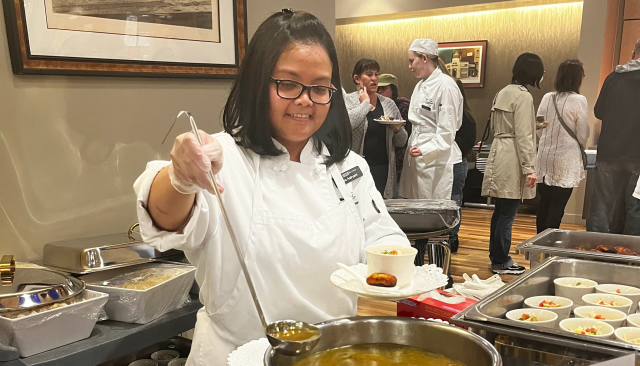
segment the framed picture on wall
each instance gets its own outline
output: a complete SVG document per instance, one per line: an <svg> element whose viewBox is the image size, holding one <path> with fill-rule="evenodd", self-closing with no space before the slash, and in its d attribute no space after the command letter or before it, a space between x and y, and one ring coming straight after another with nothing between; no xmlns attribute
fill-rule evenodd
<svg viewBox="0 0 640 366"><path fill-rule="evenodd" d="M483 41L453 42L439 43L438 54L444 61L450 74L455 78L460 79L465 86L471 88L480 88L484 87L484 79L486 63L487 41Z"/></svg>
<svg viewBox="0 0 640 366"><path fill-rule="evenodd" d="M17 74L46 74L167 77L227 78L236 74L246 48L246 0L2 0L4 9L13 71Z"/></svg>

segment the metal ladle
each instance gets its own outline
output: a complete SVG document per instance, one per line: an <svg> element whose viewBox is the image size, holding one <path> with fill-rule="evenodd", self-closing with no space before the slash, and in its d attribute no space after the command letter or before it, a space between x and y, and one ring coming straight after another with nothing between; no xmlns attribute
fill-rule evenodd
<svg viewBox="0 0 640 366"><path fill-rule="evenodd" d="M244 275L246 280L262 325L264 331L272 347L277 351L285 355L291 356L295 356L303 354L313 349L317 344L321 336L321 330L314 325L299 321L289 320L283 320L268 324L266 323L261 306L256 293L248 270L244 260L244 255L241 248L238 243L236 236L226 212L221 196L217 186L213 172L210 170L207 172L209 181L217 199L220 208ZM192 131L201 146L203 145L196 123L190 112L186 111L181 111L176 118L170 128L162 143L164 143L178 118L184 114L188 116L191 125ZM291 333L310 333L314 335L302 341L289 341L276 338L275 334L284 332Z"/></svg>

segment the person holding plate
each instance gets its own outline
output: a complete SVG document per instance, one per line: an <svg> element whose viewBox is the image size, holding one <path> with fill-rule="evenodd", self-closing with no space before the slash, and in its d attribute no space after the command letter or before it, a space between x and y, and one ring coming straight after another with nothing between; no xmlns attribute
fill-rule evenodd
<svg viewBox="0 0 640 366"><path fill-rule="evenodd" d="M376 187L385 199L393 198L397 190L395 148L404 146L407 140L408 135L402 123L390 123L384 120L385 116L392 120L401 120L401 115L394 101L377 93L380 66L375 60L367 59L361 59L356 64L352 73L352 80L358 86L358 90L345 96L345 102L348 112L353 135L353 141L352 150L364 157L369 165Z"/></svg>
<svg viewBox="0 0 640 366"><path fill-rule="evenodd" d="M387 212L383 199L376 189L366 161L356 154L350 153L351 128L341 91L337 54L331 36L315 15L287 10L271 16L258 27L249 45L223 112L224 132L213 135L200 131L203 148L191 132L176 137L171 153L172 161L152 161L134 184L141 234L146 243L162 251L173 249L183 250L191 263L195 265L203 308L199 311L188 366L224 366L229 353L240 345L265 336L232 242L207 176L210 171L215 174L230 223L236 234L267 322L290 319L312 323L357 315L356 295L334 286L329 279L339 262L352 267L365 259L365 248L373 244L409 245L407 238Z"/></svg>

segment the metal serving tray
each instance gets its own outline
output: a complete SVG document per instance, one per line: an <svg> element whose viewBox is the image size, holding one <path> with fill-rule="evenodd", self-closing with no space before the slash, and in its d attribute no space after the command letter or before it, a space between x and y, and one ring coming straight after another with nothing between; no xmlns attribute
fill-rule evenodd
<svg viewBox="0 0 640 366"><path fill-rule="evenodd" d="M45 245L43 251L43 265L56 269L76 274L84 274L150 262L162 257L169 256L176 253L176 251L159 252L141 240L139 234L132 232L54 242Z"/></svg>
<svg viewBox="0 0 640 366"><path fill-rule="evenodd" d="M384 202L391 217L405 233L431 233L435 235L446 232L458 224L459 220L456 214L460 208L454 201L450 200L412 199L389 199Z"/></svg>
<svg viewBox="0 0 640 366"><path fill-rule="evenodd" d="M552 343L555 339L571 341L582 344L588 343L634 351L640 351L640 345L636 346L611 339L594 338L566 332L559 329L549 328L533 325L533 323L517 322L505 319L505 314L511 310L523 308L525 299L534 296L551 295L555 293L553 280L560 277L577 277L591 279L599 283L613 283L640 287L640 267L602 262L598 262L576 259L554 257L532 270L526 273L486 298L453 317L452 321L455 325L457 320L470 320L476 323L481 323L514 329L519 329L519 333L538 333ZM461 321L460 325L471 326Z"/></svg>
<svg viewBox="0 0 640 366"><path fill-rule="evenodd" d="M548 229L543 232L528 240L527 240L516 246L517 250L525 252L526 258L530 260L531 264L531 268L533 268L544 260L552 256L587 259L591 260L636 265L640 265L640 256L632 256L608 253L592 252L588 249L594 249L599 245L604 245L612 248L615 246L623 246L628 248L637 253L640 253L640 237L634 236L589 232L571 231L555 229ZM586 251L571 249L578 246L586 247Z"/></svg>

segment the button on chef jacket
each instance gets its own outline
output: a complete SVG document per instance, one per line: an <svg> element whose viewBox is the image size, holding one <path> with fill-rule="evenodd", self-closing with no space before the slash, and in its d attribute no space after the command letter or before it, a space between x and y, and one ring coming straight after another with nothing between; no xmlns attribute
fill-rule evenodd
<svg viewBox="0 0 640 366"><path fill-rule="evenodd" d="M445 74L438 68L426 79L418 82L411 97L408 117L412 125L412 132L409 138L404 160L402 173L399 185L399 196L412 199L450 199L453 180L453 165L462 161L462 154L455 141L455 133L462 126L463 97L453 78ZM423 156L411 157L409 152L411 147L419 147Z"/></svg>
<svg viewBox="0 0 640 366"><path fill-rule="evenodd" d="M409 245L407 238L387 212L383 199L376 189L367 165L363 158L351 152L345 160L334 165L333 171L322 163L323 159L315 150L311 138L301 153L300 162L291 162L288 153L276 157L256 155L253 151L238 146L229 134L214 134L223 147L223 168L216 177L224 186L223 201L245 258L268 323L286 319L293 319L314 323L331 319L356 315L356 296L332 285L329 274L338 269L336 262L354 265L365 260L364 248L370 244L388 243ZM205 306L198 313L193 345L187 366L224 366L229 352L247 342L265 336L215 197L206 191L198 192L190 218L182 232L169 232L160 230L154 226L146 208L151 184L157 173L170 162L153 160L134 184L137 197L137 211L142 236L145 242L161 251L172 249L183 250L190 262L197 266L196 279L200 287L200 300ZM346 184L332 178L356 166L361 169L363 176ZM285 148L274 140L275 145L285 152ZM325 147L322 154L329 154Z"/></svg>

